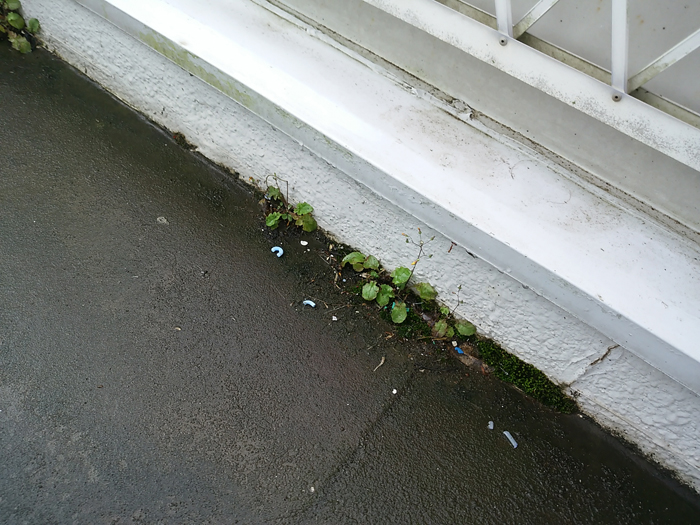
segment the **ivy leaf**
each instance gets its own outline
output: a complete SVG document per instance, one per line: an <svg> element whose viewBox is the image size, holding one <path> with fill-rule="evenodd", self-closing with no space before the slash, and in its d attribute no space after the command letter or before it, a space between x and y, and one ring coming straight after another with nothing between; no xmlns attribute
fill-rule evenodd
<svg viewBox="0 0 700 525"><path fill-rule="evenodd" d="M398 267L390 274L393 279L393 283L400 288L403 288L411 276L411 272L408 268L404 267Z"/></svg>
<svg viewBox="0 0 700 525"><path fill-rule="evenodd" d="M27 28L28 32L33 34L39 31L40 29L40 25L39 21L35 18L31 18L27 23Z"/></svg>
<svg viewBox="0 0 700 525"><path fill-rule="evenodd" d="M436 337L444 337L448 329L448 326L446 320L442 319L441 319L437 322L436 322L433 328L433 335Z"/></svg>
<svg viewBox="0 0 700 525"><path fill-rule="evenodd" d="M369 269L378 270L379 266L379 261L373 255L369 255L365 260L363 265L365 269Z"/></svg>
<svg viewBox="0 0 700 525"><path fill-rule="evenodd" d="M379 306L384 307L389 303L390 299L394 297L394 291L392 287L386 284L382 284L377 295L376 300Z"/></svg>
<svg viewBox="0 0 700 525"><path fill-rule="evenodd" d="M376 282L372 281L365 284L362 289L362 296L364 300L370 301L374 300L377 296L379 291L379 287Z"/></svg>
<svg viewBox="0 0 700 525"><path fill-rule="evenodd" d="M455 331L453 327L448 327L446 334L446 337L450 338L454 337Z"/></svg>
<svg viewBox="0 0 700 525"><path fill-rule="evenodd" d="M407 314L406 306L404 302L395 302L391 312L391 316L392 320L395 324L399 324L405 321Z"/></svg>
<svg viewBox="0 0 700 525"><path fill-rule="evenodd" d="M300 220L303 231L308 232L314 232L317 228L317 223L315 219L311 215L307 214L302 216Z"/></svg>
<svg viewBox="0 0 700 525"><path fill-rule="evenodd" d="M448 307L444 306L443 306L439 308L442 315L446 316L450 314L450 310Z"/></svg>
<svg viewBox="0 0 700 525"><path fill-rule="evenodd" d="M375 278L375 279L379 277L379 276L378 272L373 270L369 273L371 277Z"/></svg>
<svg viewBox="0 0 700 525"><path fill-rule="evenodd" d="M421 299L425 301L432 301L437 297L437 293L433 287L428 283L418 283L415 287L416 291Z"/></svg>
<svg viewBox="0 0 700 525"><path fill-rule="evenodd" d="M16 11L20 9L21 8L21 4L20 0L7 0L6 3L7 8L11 11Z"/></svg>
<svg viewBox="0 0 700 525"><path fill-rule="evenodd" d="M267 191L267 193L270 199L282 201L282 197L281 192L279 188L274 186L268 186Z"/></svg>
<svg viewBox="0 0 700 525"><path fill-rule="evenodd" d="M25 26L25 22L22 16L17 13L11 12L6 15L6 21L13 27L18 30L22 30Z"/></svg>
<svg viewBox="0 0 700 525"><path fill-rule="evenodd" d="M356 271L362 271L365 257L361 252L351 252L342 259L341 263L341 267L344 267L346 263L351 264ZM357 267L359 264L359 270Z"/></svg>
<svg viewBox="0 0 700 525"><path fill-rule="evenodd" d="M295 208L295 213L296 213L301 216L309 214L313 211L313 207L309 204L305 202L303 202L298 204Z"/></svg>
<svg viewBox="0 0 700 525"><path fill-rule="evenodd" d="M271 212L266 218L266 225L272 229L274 230L275 229L279 226L279 222L282 217L282 214L278 212Z"/></svg>
<svg viewBox="0 0 700 525"><path fill-rule="evenodd" d="M475 326L471 323L464 320L460 320L455 323L455 327L459 334L463 336L470 336L475 334L476 330Z"/></svg>

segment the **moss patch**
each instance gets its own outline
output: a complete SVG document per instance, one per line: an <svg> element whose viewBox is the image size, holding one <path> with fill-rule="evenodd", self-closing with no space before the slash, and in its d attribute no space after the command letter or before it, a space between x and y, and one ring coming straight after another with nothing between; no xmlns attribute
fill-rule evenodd
<svg viewBox="0 0 700 525"><path fill-rule="evenodd" d="M494 342L486 339L472 337L471 341L478 349L481 359L494 369L494 373L499 379L512 384L545 405L564 413L571 413L576 411L577 407L576 403L562 392L561 388L548 379L546 375L532 365L507 352Z"/></svg>

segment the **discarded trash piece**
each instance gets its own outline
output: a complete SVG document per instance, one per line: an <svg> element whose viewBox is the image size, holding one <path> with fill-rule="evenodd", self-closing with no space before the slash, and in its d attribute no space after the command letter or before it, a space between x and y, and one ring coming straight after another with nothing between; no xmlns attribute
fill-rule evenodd
<svg viewBox="0 0 700 525"><path fill-rule="evenodd" d="M335 316L332 316L332 321L336 321L339 319Z"/></svg>
<svg viewBox="0 0 700 525"><path fill-rule="evenodd" d="M300 240L300 244L303 246L307 246L308 245L308 241L306 241L302 240L301 242Z"/></svg>
<svg viewBox="0 0 700 525"><path fill-rule="evenodd" d="M452 345L453 347L457 347L457 341L452 341Z"/></svg>
<svg viewBox="0 0 700 525"><path fill-rule="evenodd" d="M493 421L489 421L488 424L488 428L489 430L493 430L494 428L494 423Z"/></svg>
<svg viewBox="0 0 700 525"><path fill-rule="evenodd" d="M395 394L393 395L397 394L397 389L393 389L392 394Z"/></svg>
<svg viewBox="0 0 700 525"><path fill-rule="evenodd" d="M344 282L346 282L346 279L344 278L341 280Z"/></svg>
<svg viewBox="0 0 700 525"><path fill-rule="evenodd" d="M284 252L284 251L281 247L277 246L276 246L271 249L271 252L276 253L278 258L282 256Z"/></svg>
<svg viewBox="0 0 700 525"><path fill-rule="evenodd" d="M162 224L165 225L169 224L168 220L164 217L163 216L159 216L156 220L158 224Z"/></svg>
<svg viewBox="0 0 700 525"><path fill-rule="evenodd" d="M309 490L310 490L311 493L314 493L315 491L315 489L312 485Z"/></svg>
<svg viewBox="0 0 700 525"><path fill-rule="evenodd" d="M518 447L518 443L516 442L512 436L509 431L503 431L504 434L510 442L512 444L513 448L517 448Z"/></svg>
<svg viewBox="0 0 700 525"><path fill-rule="evenodd" d="M314 308L316 307L316 305L313 301L309 300L304 300L302 304L305 305L310 306Z"/></svg>
<svg viewBox="0 0 700 525"><path fill-rule="evenodd" d="M384 355L381 359L380 363L374 368L373 372L376 372L377 369L382 366L385 362L385 357ZM396 392L395 390L394 393Z"/></svg>
<svg viewBox="0 0 700 525"><path fill-rule="evenodd" d="M176 331L180 331L182 330L181 327L177 326L175 326L174 329Z"/></svg>
<svg viewBox="0 0 700 525"><path fill-rule="evenodd" d="M459 347L455 347L455 351L459 354L464 354L463 350L460 348Z"/></svg>

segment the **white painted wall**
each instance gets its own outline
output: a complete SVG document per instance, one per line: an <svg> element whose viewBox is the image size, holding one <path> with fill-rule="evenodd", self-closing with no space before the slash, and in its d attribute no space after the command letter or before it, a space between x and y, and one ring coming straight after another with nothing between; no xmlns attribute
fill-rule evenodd
<svg viewBox="0 0 700 525"><path fill-rule="evenodd" d="M622 348L607 352L614 342L594 328L533 291L483 259L470 256L464 243L448 252L452 239L383 197L352 175L366 168L364 160L350 150L327 143L340 160L331 164L322 158L324 140L300 120L290 119L306 139L302 145L290 129L286 134L257 115L71 0L24 0L25 11L41 20L48 47L133 107L169 129L182 132L206 156L260 182L273 171L291 180L290 198L313 203L319 223L342 241L378 256L387 267L404 264L415 255L400 234L421 227L428 236L437 235L431 249L435 256L420 263L418 278L432 282L448 304L460 284L465 302L457 312L475 323L481 333L495 339L507 349L546 372L550 377L580 394L579 400L584 410L605 425L621 433L694 486L700 489L700 460L697 443L700 397ZM241 0L235 6L250 17L245 24L262 21L266 32L291 40L297 29L257 6ZM273 104L253 93L244 93L248 107L271 117L278 113ZM483 135L483 146L506 155L521 155L504 149L503 143ZM586 190L560 177L566 195ZM427 200L415 206L433 209L436 205ZM612 205L598 198L599 212ZM387 79L377 74L377 90ZM382 176L376 165L368 176ZM351 59L334 54L334 62ZM429 116L437 114L426 105ZM582 200L594 198L581 193ZM390 191L401 191L398 185Z"/></svg>

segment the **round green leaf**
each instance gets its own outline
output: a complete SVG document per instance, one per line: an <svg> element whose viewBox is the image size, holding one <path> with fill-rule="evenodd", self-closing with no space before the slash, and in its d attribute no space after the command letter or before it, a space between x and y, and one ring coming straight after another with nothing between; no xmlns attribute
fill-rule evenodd
<svg viewBox="0 0 700 525"><path fill-rule="evenodd" d="M411 275L411 271L405 267L398 267L390 274L393 279L393 283L402 288L409 279Z"/></svg>
<svg viewBox="0 0 700 525"><path fill-rule="evenodd" d="M309 204L305 202L302 202L297 205L295 209L295 213L299 215L305 215L310 213L313 212L313 207Z"/></svg>
<svg viewBox="0 0 700 525"><path fill-rule="evenodd" d="M444 306L443 306L439 308L442 315L446 316L450 314L450 310L448 307Z"/></svg>
<svg viewBox="0 0 700 525"><path fill-rule="evenodd" d="M23 54L31 53L32 50L31 45L26 39L22 39L22 40L19 44L18 51Z"/></svg>
<svg viewBox="0 0 700 525"><path fill-rule="evenodd" d="M31 18L27 23L27 29L31 34L38 32L40 29L40 25L39 21L35 18Z"/></svg>
<svg viewBox="0 0 700 525"><path fill-rule="evenodd" d="M347 262L353 266L357 264L364 265L365 255L360 252L352 252L345 256L341 262L341 267L344 267Z"/></svg>
<svg viewBox="0 0 700 525"><path fill-rule="evenodd" d="M437 293L433 287L428 283L418 283L415 287L416 291L421 299L425 301L432 301L437 297Z"/></svg>
<svg viewBox="0 0 700 525"><path fill-rule="evenodd" d="M379 261L373 255L369 255L365 260L363 265L365 269L369 269L378 270L379 266Z"/></svg>
<svg viewBox="0 0 700 525"><path fill-rule="evenodd" d="M433 335L436 337L444 337L447 332L448 328L448 326L446 320L442 319L441 319L437 322L436 322L433 328Z"/></svg>
<svg viewBox="0 0 700 525"><path fill-rule="evenodd" d="M25 22L21 15L17 13L11 12L7 14L6 19L9 24L16 29L19 30L23 29L25 25Z"/></svg>
<svg viewBox="0 0 700 525"><path fill-rule="evenodd" d="M268 186L267 190L267 194L271 200L272 199L282 201L282 197L281 192L279 188L274 186Z"/></svg>
<svg viewBox="0 0 700 525"><path fill-rule="evenodd" d="M476 330L475 326L467 321L463 320L460 320L455 323L455 327L459 333L463 336L470 336L475 334Z"/></svg>
<svg viewBox="0 0 700 525"><path fill-rule="evenodd" d="M313 216L309 215L303 215L301 219L303 231L308 232L314 232L317 228L317 223Z"/></svg>
<svg viewBox="0 0 700 525"><path fill-rule="evenodd" d="M282 214L278 212L271 212L266 218L266 225L272 229L274 230L275 229L279 226L279 222L282 216Z"/></svg>
<svg viewBox="0 0 700 525"><path fill-rule="evenodd" d="M390 299L394 297L394 291L392 287L388 285L382 284L376 298L378 305L382 307L386 306L389 303Z"/></svg>
<svg viewBox="0 0 700 525"><path fill-rule="evenodd" d="M407 311L405 303L401 302L395 302L391 312L391 316L392 320L395 324L399 324L405 321L407 315Z"/></svg>
<svg viewBox="0 0 700 525"><path fill-rule="evenodd" d="M379 291L379 287L374 280L365 284L362 289L362 296L364 300L370 301L374 300L377 296Z"/></svg>
<svg viewBox="0 0 700 525"><path fill-rule="evenodd" d="M13 48L23 54L30 53L31 51L31 46L29 42L23 37L18 35L15 35L11 33L11 35L9 39L11 43Z"/></svg>
<svg viewBox="0 0 700 525"><path fill-rule="evenodd" d="M21 4L20 0L7 0L6 2L7 8L11 11L16 11L20 9L21 8Z"/></svg>

